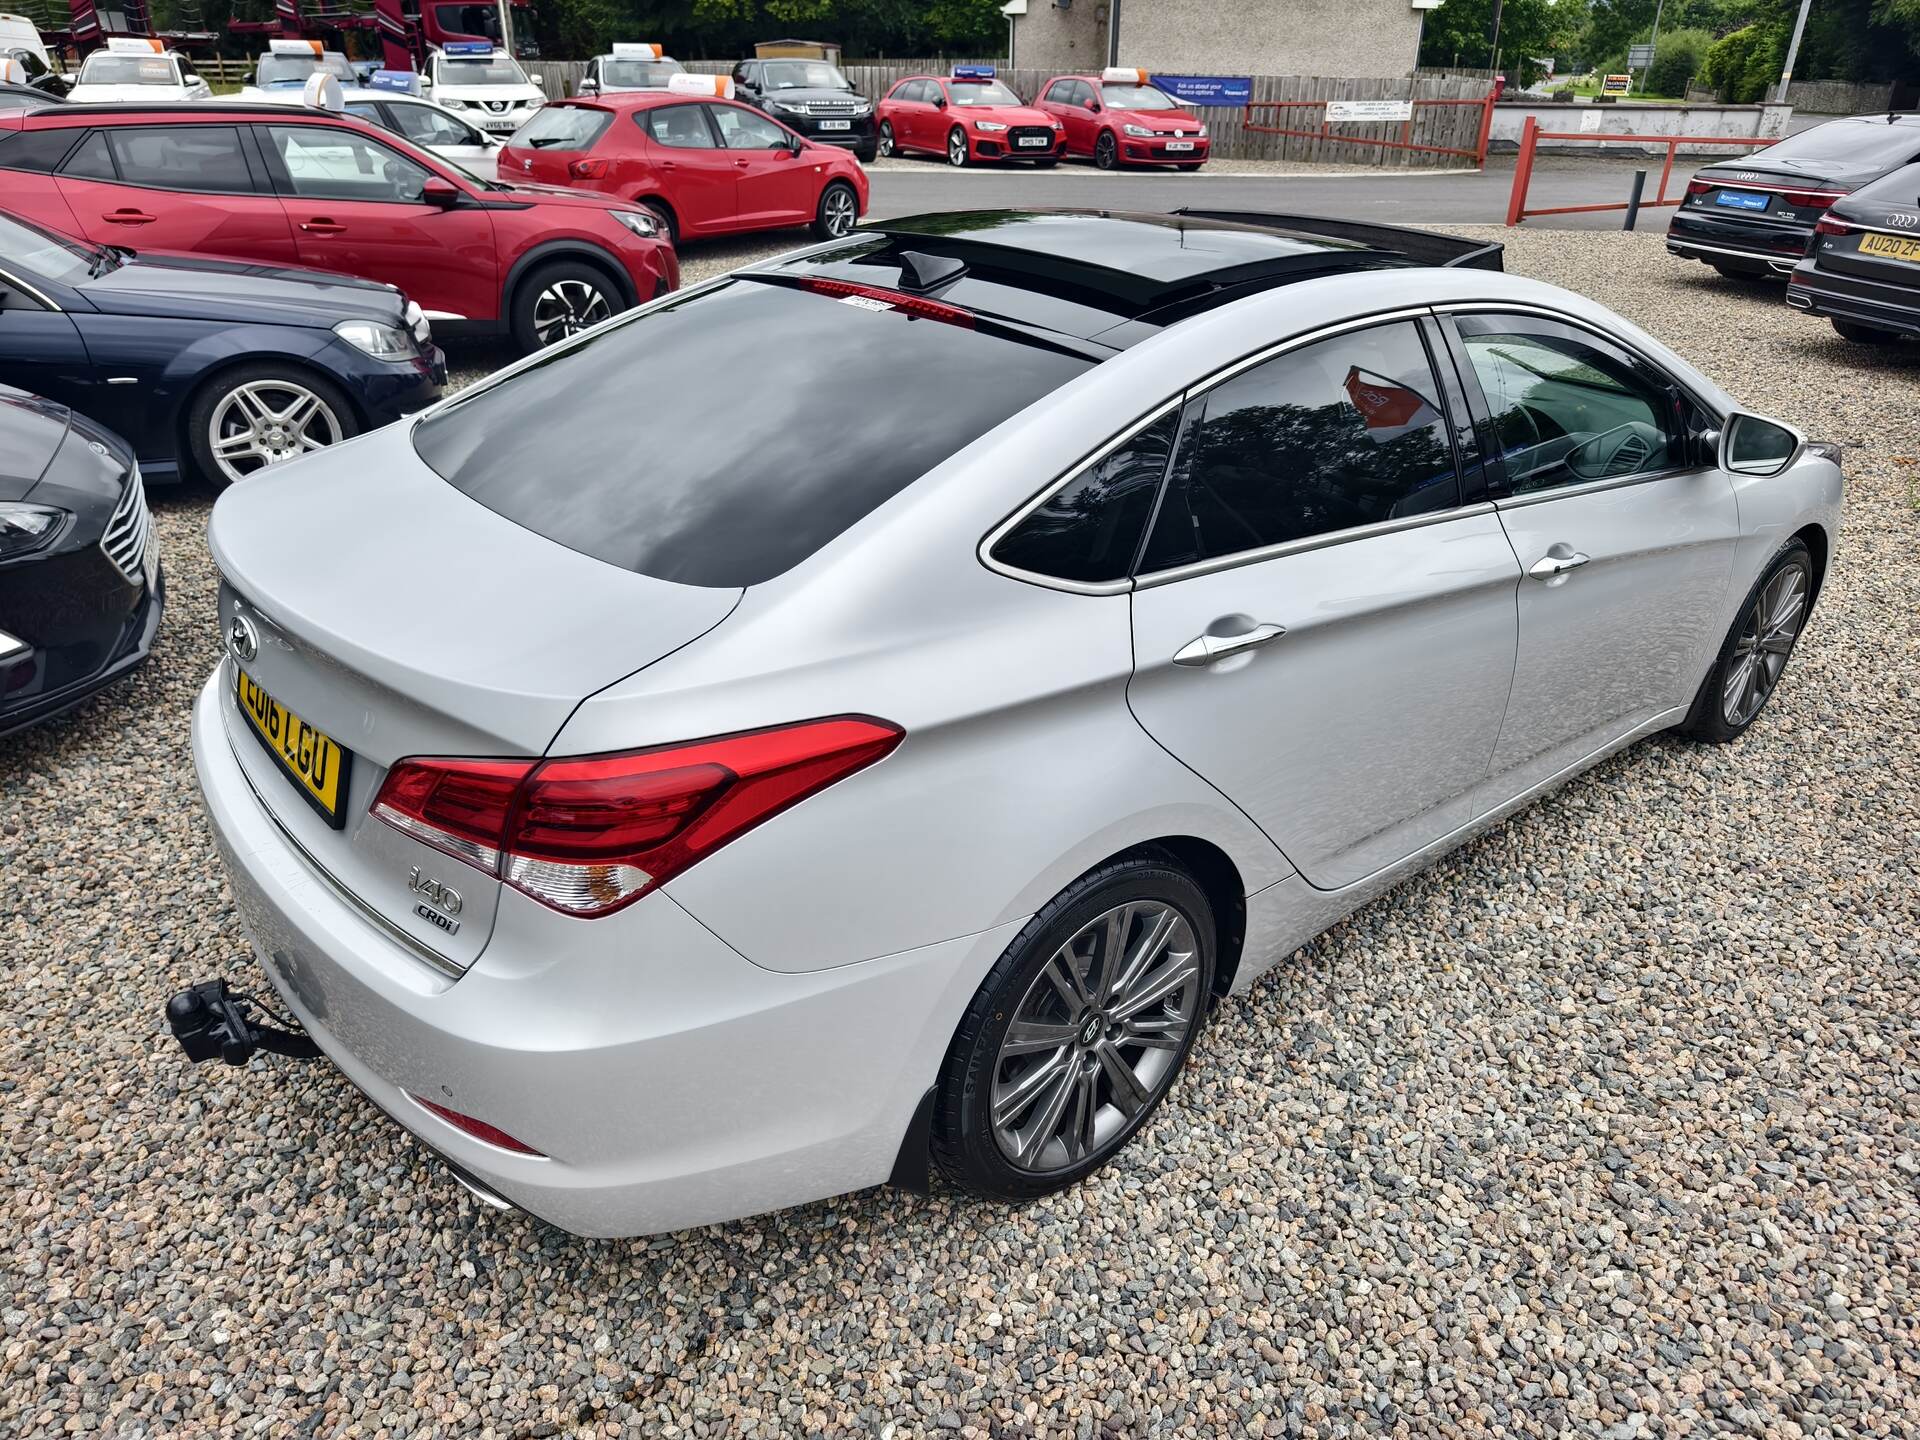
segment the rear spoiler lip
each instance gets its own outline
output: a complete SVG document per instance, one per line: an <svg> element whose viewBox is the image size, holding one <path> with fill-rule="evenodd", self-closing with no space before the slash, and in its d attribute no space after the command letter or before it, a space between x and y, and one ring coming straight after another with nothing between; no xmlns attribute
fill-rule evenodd
<svg viewBox="0 0 1920 1440"><path fill-rule="evenodd" d="M1374 249L1397 254L1417 263L1445 267L1503 271L1503 243L1468 240L1438 232L1400 226L1328 217L1257 211L1202 209L1183 207L1169 212L1176 216L1324 236L1361 242Z"/></svg>

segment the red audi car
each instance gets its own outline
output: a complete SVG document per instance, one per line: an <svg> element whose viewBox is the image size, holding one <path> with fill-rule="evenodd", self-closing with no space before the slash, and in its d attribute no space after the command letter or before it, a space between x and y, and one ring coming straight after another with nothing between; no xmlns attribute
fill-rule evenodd
<svg viewBox="0 0 1920 1440"><path fill-rule="evenodd" d="M882 157L913 151L943 153L951 165L962 166L983 161L1026 160L1045 168L1055 165L1064 150L1062 121L1022 103L1015 93L995 78L992 66L956 67L951 77L912 76L896 83L876 108L879 125L879 153Z"/></svg>
<svg viewBox="0 0 1920 1440"><path fill-rule="evenodd" d="M1098 75L1055 76L1042 87L1036 107L1065 128L1065 154L1091 157L1100 168L1112 170L1128 164L1174 165L1185 171L1198 170L1209 156L1210 142L1205 125L1178 101L1151 83L1145 70L1111 68Z"/></svg>
<svg viewBox="0 0 1920 1440"><path fill-rule="evenodd" d="M731 79L704 75L676 75L665 90L626 92L549 103L516 132L497 160L502 179L593 191L636 204L653 215L673 242L739 232L809 225L820 237L837 238L851 231L867 207L869 190L866 173L849 151L808 140L757 110L731 99Z"/></svg>
<svg viewBox="0 0 1920 1440"><path fill-rule="evenodd" d="M678 260L654 215L606 198L484 181L375 125L323 108L202 103L66 105L0 115L0 206L31 221L104 245L190 253L339 272L395 285L422 306L437 334L507 334L529 352L678 286Z"/></svg>

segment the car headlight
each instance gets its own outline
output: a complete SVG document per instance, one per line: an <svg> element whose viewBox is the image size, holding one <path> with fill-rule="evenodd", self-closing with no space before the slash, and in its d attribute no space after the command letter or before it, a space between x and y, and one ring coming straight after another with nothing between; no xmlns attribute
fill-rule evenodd
<svg viewBox="0 0 1920 1440"><path fill-rule="evenodd" d="M1054 117L1049 117L1049 122L1052 128L1056 130L1063 130L1064 126L1062 121Z"/></svg>
<svg viewBox="0 0 1920 1440"><path fill-rule="evenodd" d="M418 354L413 335L406 329L363 320L342 321L333 327L333 333L364 353L379 359L412 359Z"/></svg>
<svg viewBox="0 0 1920 1440"><path fill-rule="evenodd" d="M611 212L615 220L636 235L645 238L658 238L661 229L652 215L643 212L615 210Z"/></svg>
<svg viewBox="0 0 1920 1440"><path fill-rule="evenodd" d="M805 114L805 106L800 103L795 103L775 101L770 101L770 105L773 109L790 114Z"/></svg>
<svg viewBox="0 0 1920 1440"><path fill-rule="evenodd" d="M1153 133L1149 128L1132 124L1124 124L1122 128L1125 135L1132 137L1150 137Z"/></svg>
<svg viewBox="0 0 1920 1440"><path fill-rule="evenodd" d="M6 560L30 553L48 543L70 513L54 507L13 502L0 503L0 560Z"/></svg>
<svg viewBox="0 0 1920 1440"><path fill-rule="evenodd" d="M449 97L438 99L438 103L450 110L461 110L466 108L467 102L458 98Z"/></svg>
<svg viewBox="0 0 1920 1440"><path fill-rule="evenodd" d="M974 127L981 132L1003 132L1009 127L1004 123L987 120L975 120Z"/></svg>
<svg viewBox="0 0 1920 1440"><path fill-rule="evenodd" d="M1207 131L1206 126L1202 123L1194 133L1196 139L1207 139Z"/></svg>

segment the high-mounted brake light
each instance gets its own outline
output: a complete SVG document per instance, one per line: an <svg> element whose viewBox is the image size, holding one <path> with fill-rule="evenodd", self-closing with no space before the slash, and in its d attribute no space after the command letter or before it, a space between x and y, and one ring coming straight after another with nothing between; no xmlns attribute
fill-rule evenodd
<svg viewBox="0 0 1920 1440"><path fill-rule="evenodd" d="M799 288L823 295L845 299L858 303L871 302L871 307L897 310L905 314L972 329L975 323L974 315L967 310L940 302L906 294L880 286L808 276L799 281Z"/></svg>
<svg viewBox="0 0 1920 1440"><path fill-rule="evenodd" d="M597 918L629 904L753 827L882 758L896 747L905 732L885 721L849 716L605 756L513 761L413 757L394 764L372 806L373 816L569 915Z"/></svg>

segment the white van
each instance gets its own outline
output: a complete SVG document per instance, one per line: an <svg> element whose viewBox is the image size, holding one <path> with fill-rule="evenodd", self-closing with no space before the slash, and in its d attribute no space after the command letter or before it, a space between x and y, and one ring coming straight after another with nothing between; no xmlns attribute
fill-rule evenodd
<svg viewBox="0 0 1920 1440"><path fill-rule="evenodd" d="M50 85L44 83L49 76L55 73L53 58L33 21L25 16L9 13L0 13L0 74L12 73L5 62L10 60L18 62L19 71L15 78L18 82L45 89L56 96L66 88L58 83Z"/></svg>

